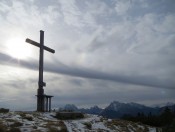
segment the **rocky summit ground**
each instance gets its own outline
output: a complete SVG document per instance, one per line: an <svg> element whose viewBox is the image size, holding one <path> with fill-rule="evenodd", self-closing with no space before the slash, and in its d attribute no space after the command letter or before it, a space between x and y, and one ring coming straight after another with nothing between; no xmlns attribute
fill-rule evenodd
<svg viewBox="0 0 175 132"><path fill-rule="evenodd" d="M55 118L54 117L56 113L52 112L53 113L48 113L28 112L11 112L7 113L0 113L0 132L156 132L156 128L158 130L158 128L151 127L149 126L138 123L128 122L130 121L117 120L107 119L99 116L93 115L85 115L85 118L81 119L71 120L59 120Z"/></svg>

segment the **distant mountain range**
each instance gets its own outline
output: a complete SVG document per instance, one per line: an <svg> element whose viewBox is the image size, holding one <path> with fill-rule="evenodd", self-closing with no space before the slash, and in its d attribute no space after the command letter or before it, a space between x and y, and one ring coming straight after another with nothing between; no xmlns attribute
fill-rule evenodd
<svg viewBox="0 0 175 132"><path fill-rule="evenodd" d="M158 108L162 107L171 106L175 105L175 103L169 102L165 103L162 103L154 105L151 106L154 107L160 107Z"/></svg>
<svg viewBox="0 0 175 132"><path fill-rule="evenodd" d="M80 108L80 109L76 107L76 106L72 104L68 104L66 105L62 108L59 109L63 110L74 111L78 111L89 114L93 114L102 116L108 118L120 118L124 116L124 115L128 115L135 116L139 113L144 113L142 114L147 115L151 113L153 115L157 115L161 113L166 107L168 107L173 111L175 112L175 104L171 103L172 104L171 106L169 102L168 105L161 107L150 107L143 105L135 103L123 103L116 101L112 101L107 107L103 109L96 106L89 108Z"/></svg>

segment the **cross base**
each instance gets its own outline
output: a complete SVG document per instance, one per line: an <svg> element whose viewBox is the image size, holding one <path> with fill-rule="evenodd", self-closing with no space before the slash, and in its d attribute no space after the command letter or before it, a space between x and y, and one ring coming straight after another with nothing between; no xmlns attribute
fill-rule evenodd
<svg viewBox="0 0 175 132"><path fill-rule="evenodd" d="M54 96L48 95L44 95L46 94L42 95L36 95L37 97L37 111L40 112L51 112L51 98Z"/></svg>

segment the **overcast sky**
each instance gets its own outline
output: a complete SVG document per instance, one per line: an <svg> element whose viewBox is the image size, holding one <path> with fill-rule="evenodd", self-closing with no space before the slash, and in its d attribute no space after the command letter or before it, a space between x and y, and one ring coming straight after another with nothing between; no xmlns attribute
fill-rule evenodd
<svg viewBox="0 0 175 132"><path fill-rule="evenodd" d="M36 94L38 86L38 70L39 48L31 45L25 42L26 37L39 42L40 29L45 31L45 45L55 50L55 54L45 51L44 56L44 80L46 83L45 94L54 95L52 106L57 107L67 104L74 104L80 107L89 107L94 105L98 105L104 107L114 100L124 102L133 102L150 105L168 102L175 102L175 0L49 0L0 0L0 94L0 107L4 107L17 110L36 109Z"/></svg>

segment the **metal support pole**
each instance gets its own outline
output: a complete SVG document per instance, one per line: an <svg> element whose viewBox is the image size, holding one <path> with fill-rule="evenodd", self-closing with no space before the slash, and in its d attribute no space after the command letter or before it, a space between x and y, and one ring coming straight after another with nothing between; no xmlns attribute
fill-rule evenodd
<svg viewBox="0 0 175 132"><path fill-rule="evenodd" d="M48 109L48 97L46 97L46 112L50 111Z"/></svg>
<svg viewBox="0 0 175 132"><path fill-rule="evenodd" d="M49 99L49 112L51 112L51 96Z"/></svg>

